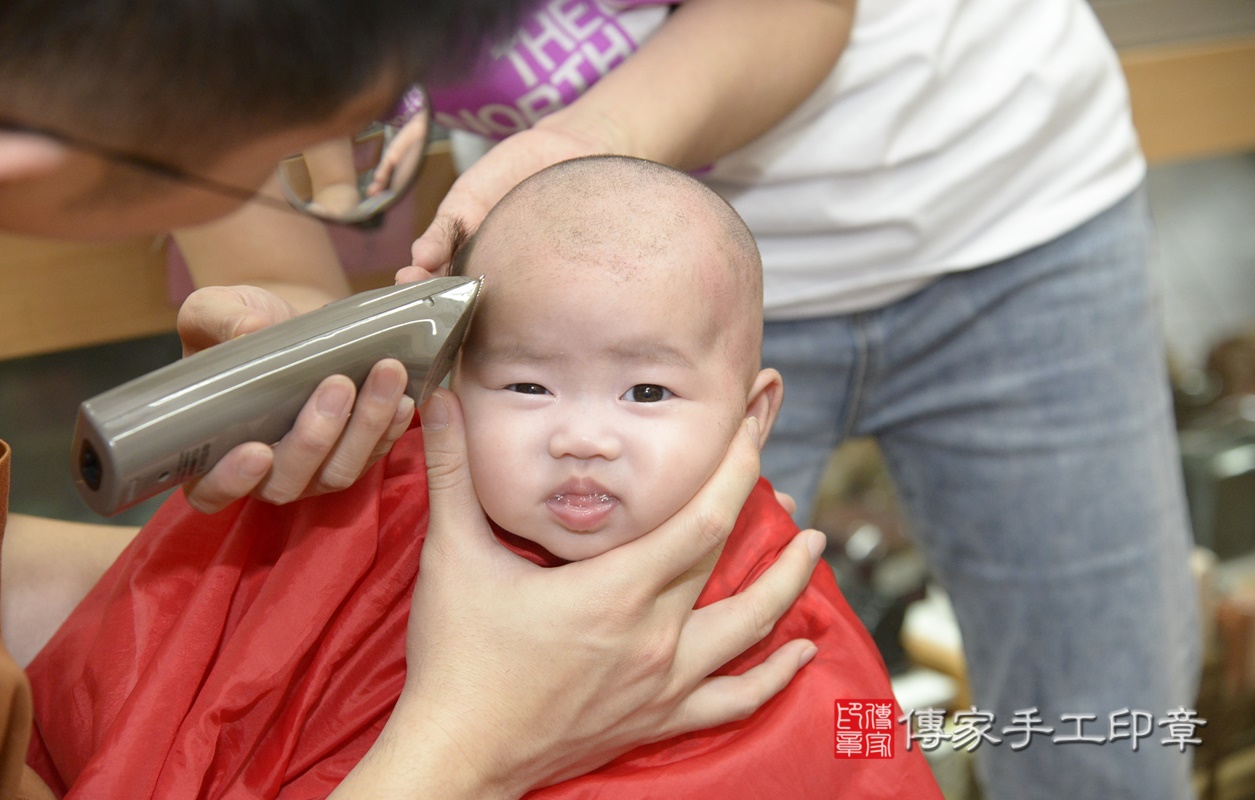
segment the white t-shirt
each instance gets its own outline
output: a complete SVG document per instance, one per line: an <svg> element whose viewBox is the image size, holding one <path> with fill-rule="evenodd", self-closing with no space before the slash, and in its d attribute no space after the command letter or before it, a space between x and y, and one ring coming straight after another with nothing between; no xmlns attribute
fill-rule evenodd
<svg viewBox="0 0 1255 800"><path fill-rule="evenodd" d="M700 177L735 206L756 236L765 262L765 309L770 319L803 318L875 308L905 296L943 274L990 264L1051 240L1107 209L1138 186L1146 170L1129 115L1126 86L1114 51L1085 0L860 0L849 44L834 70L812 96L765 135L702 172ZM567 103L632 52L666 17L650 0L553 0L540 6L517 39L497 51L495 70L464 86L432 91L438 122L500 138Z"/></svg>
<svg viewBox="0 0 1255 800"><path fill-rule="evenodd" d="M1145 167L1128 112L1127 91L1114 50L1084 0L865 0L859 4L850 42L833 73L804 104L762 138L721 160L702 178L735 206L755 234L764 258L767 317L802 318L878 307L913 292L941 274L989 264L1047 242L1106 210L1140 184Z"/></svg>

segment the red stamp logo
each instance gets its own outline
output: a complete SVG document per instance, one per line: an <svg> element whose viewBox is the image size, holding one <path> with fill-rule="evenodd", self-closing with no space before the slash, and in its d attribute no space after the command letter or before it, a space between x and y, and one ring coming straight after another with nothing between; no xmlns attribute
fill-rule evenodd
<svg viewBox="0 0 1255 800"><path fill-rule="evenodd" d="M894 701L890 699L863 699L859 700L835 700L835 713L834 756L839 759L885 759L893 757L894 725Z"/></svg>

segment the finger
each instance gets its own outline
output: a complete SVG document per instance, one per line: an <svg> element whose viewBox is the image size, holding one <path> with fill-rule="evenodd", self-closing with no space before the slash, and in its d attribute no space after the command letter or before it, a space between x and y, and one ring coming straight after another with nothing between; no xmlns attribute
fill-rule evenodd
<svg viewBox="0 0 1255 800"><path fill-rule="evenodd" d="M290 502L302 496L338 441L344 429L354 402L357 387L346 377L337 375L324 379L302 409L292 429L274 447L274 465L254 496L271 503L280 504Z"/></svg>
<svg viewBox="0 0 1255 800"><path fill-rule="evenodd" d="M720 676L706 679L682 702L673 717L673 725L664 738L747 718L788 685L801 668L811 661L819 650L810 640L798 639L782 645L762 663L737 676Z"/></svg>
<svg viewBox="0 0 1255 800"><path fill-rule="evenodd" d="M777 560L747 588L737 594L694 611L685 624L677 650L686 668L692 675L708 675L768 635L779 619L806 587L815 568L826 541L822 533L813 529L799 533L781 552Z"/></svg>
<svg viewBox="0 0 1255 800"><path fill-rule="evenodd" d="M176 322L176 328L182 341L185 356L268 326L296 315L295 309L286 301L263 289L249 286L215 286L200 289L190 295L180 308Z"/></svg>
<svg viewBox="0 0 1255 800"><path fill-rule="evenodd" d="M378 443L371 457L371 462L381 458L391 451L393 445L410 427L416 408L414 400L407 395L402 395L396 411L388 429Z"/></svg>
<svg viewBox="0 0 1255 800"><path fill-rule="evenodd" d="M721 549L758 477L758 420L748 417L733 438L723 459L711 477L688 503L657 529L602 556L603 563L616 571L621 577L656 595L679 577L695 570L707 577L715 564L712 558L699 565L707 556ZM687 584L704 583L704 576L701 581L686 580Z"/></svg>
<svg viewBox="0 0 1255 800"><path fill-rule="evenodd" d="M376 364L371 370L357 395L346 427L323 464L314 485L306 494L341 490L353 484L376 458L381 439L388 433L396 416L408 379L405 367L396 359L385 359Z"/></svg>
<svg viewBox="0 0 1255 800"><path fill-rule="evenodd" d="M273 453L269 447L259 442L252 442L238 445L230 451L205 475L187 482L182 487L189 505L203 513L215 513L235 501L251 493L269 471L273 462Z"/></svg>
<svg viewBox="0 0 1255 800"><path fill-rule="evenodd" d="M410 266L399 269L395 275L395 284L402 284L421 281L429 279L436 276L421 267Z"/></svg>
<svg viewBox="0 0 1255 800"><path fill-rule="evenodd" d="M465 231L466 227L459 218L447 215L438 215L427 229L413 244L411 250L413 266L424 269L434 277L445 273L452 258L453 246L459 231Z"/></svg>
<svg viewBox="0 0 1255 800"><path fill-rule="evenodd" d="M245 317L253 313L228 287L206 287L191 294L179 309L176 321L176 329L183 345L184 357L234 338Z"/></svg>
<svg viewBox="0 0 1255 800"><path fill-rule="evenodd" d="M778 503L789 515L793 515L797 509L797 503L791 495L778 490L774 490L775 497Z"/></svg>
<svg viewBox="0 0 1255 800"><path fill-rule="evenodd" d="M367 195L373 195L377 194L387 186L394 168L396 159L386 151L376 168L371 182L366 191Z"/></svg>
<svg viewBox="0 0 1255 800"><path fill-rule="evenodd" d="M426 458L430 511L428 531L425 547L465 549L474 542L491 539L491 534L476 495L468 465L464 422L456 395L443 388L436 388L420 410ZM483 533L484 537L467 537L476 527Z"/></svg>

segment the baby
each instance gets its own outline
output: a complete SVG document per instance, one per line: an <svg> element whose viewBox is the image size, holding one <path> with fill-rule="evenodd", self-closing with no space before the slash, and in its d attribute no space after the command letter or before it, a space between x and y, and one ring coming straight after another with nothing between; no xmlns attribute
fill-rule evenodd
<svg viewBox="0 0 1255 800"><path fill-rule="evenodd" d="M484 291L451 383L465 414L471 473L485 512L500 527L532 541L563 560L587 559L654 529L688 501L713 472L745 417L757 417L764 441L783 399L779 373L759 369L762 325L761 265L754 239L738 216L720 197L687 175L651 162L625 158L597 157L565 162L531 177L504 198L454 260L457 273L484 276Z"/></svg>
<svg viewBox="0 0 1255 800"><path fill-rule="evenodd" d="M423 432L416 426L361 480L342 492L312 497L281 507L246 499L213 516L198 514L176 493L74 612L30 667L37 722L29 763L52 788L89 797L323 797L338 784L378 737L406 681L406 637L422 636L409 612L429 520ZM502 201L456 257L456 269L485 276L483 295L451 382L462 404L472 477L482 505L513 552L561 570L640 536L673 515L711 475L746 416L756 417L764 439L782 400L780 376L759 368L761 269L753 240L731 207L692 178L658 165L628 158L594 157L557 164L523 183ZM908 749L884 665L866 631L840 595L830 569L820 564L806 588L765 638L714 671L708 682L749 671L790 640L811 639L819 651L778 694L746 719L638 747L598 770L527 795L533 800L683 798L939 798L920 748ZM695 605L700 608L738 593L761 576L798 532L764 480L749 496ZM543 635L544 618L512 635Z"/></svg>

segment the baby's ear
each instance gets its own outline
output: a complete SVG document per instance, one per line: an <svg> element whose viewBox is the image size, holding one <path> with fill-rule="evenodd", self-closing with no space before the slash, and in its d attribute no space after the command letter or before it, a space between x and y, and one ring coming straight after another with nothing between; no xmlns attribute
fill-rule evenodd
<svg viewBox="0 0 1255 800"><path fill-rule="evenodd" d="M760 450L765 444L782 404L784 391L781 375L775 369L764 369L759 371L747 396L746 417L754 417L758 419L761 432L758 444Z"/></svg>

